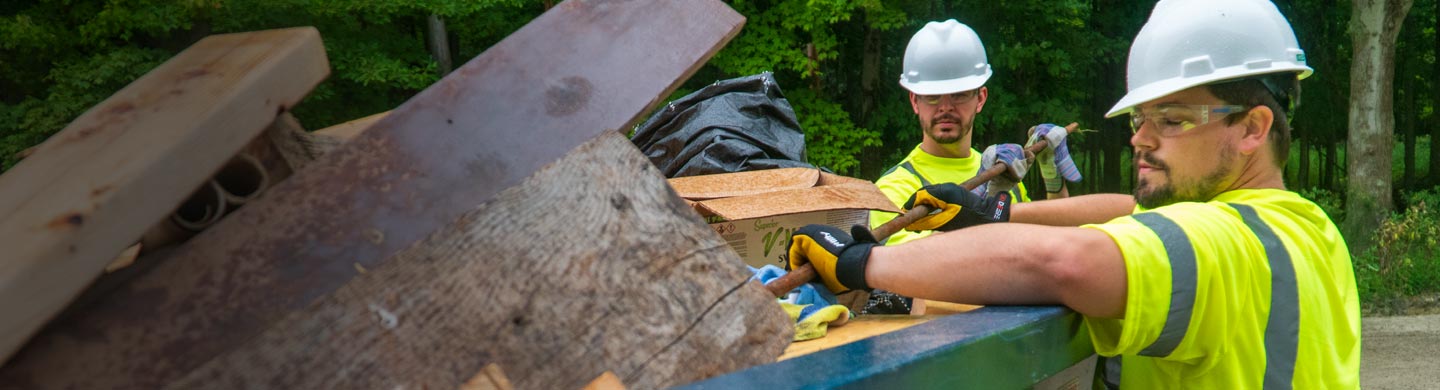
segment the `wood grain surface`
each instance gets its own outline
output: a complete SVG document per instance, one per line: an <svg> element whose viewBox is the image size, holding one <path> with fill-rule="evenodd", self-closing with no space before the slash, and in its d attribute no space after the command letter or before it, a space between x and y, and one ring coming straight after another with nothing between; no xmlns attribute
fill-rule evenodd
<svg viewBox="0 0 1440 390"><path fill-rule="evenodd" d="M269 125L277 114L295 105L329 73L328 63L316 29L302 27L211 36L198 42L81 115L0 178L0 267L0 337L0 359L9 356L96 277L122 250L139 240L147 227L156 225L227 161Z"/></svg>

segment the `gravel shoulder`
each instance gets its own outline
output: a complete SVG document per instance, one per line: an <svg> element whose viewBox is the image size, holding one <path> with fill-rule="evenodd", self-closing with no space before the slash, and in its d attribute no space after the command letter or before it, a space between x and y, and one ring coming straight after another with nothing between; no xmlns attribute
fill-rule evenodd
<svg viewBox="0 0 1440 390"><path fill-rule="evenodd" d="M1361 387L1368 389L1440 389L1440 314L1423 315L1383 317L1363 317L1362 323Z"/></svg>

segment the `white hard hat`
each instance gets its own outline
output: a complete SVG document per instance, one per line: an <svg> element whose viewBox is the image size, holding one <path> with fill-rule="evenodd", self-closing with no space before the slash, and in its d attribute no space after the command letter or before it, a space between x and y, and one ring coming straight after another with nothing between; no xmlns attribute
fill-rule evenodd
<svg viewBox="0 0 1440 390"><path fill-rule="evenodd" d="M942 22L929 22L910 39L903 57L903 71L899 81L901 86L916 94L925 95L947 94L976 89L983 85L992 75L983 46L977 34L971 28L953 19Z"/></svg>
<svg viewBox="0 0 1440 390"><path fill-rule="evenodd" d="M1295 72L1301 80L1314 72L1306 63L1305 56L1289 24L1269 0L1161 0L1136 38L1130 50L1127 71L1127 94L1106 114L1107 118L1130 112L1137 105L1192 87L1219 81L1270 73Z"/></svg>

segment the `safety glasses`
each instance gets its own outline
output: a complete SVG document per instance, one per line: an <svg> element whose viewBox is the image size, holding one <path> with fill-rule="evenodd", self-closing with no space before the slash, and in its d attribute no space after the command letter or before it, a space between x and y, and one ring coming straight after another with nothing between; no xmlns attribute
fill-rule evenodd
<svg viewBox="0 0 1440 390"><path fill-rule="evenodd" d="M975 98L978 94L978 89L948 94L936 95L917 95L918 100L930 106L937 106L941 104L943 98L948 96L950 105L955 105L967 103Z"/></svg>
<svg viewBox="0 0 1440 390"><path fill-rule="evenodd" d="M1249 107L1237 105L1200 105L1166 104L1147 108L1137 107L1131 112L1131 125L1132 133L1137 133L1143 124L1148 121L1152 127L1160 136L1167 137L1174 136L1211 122L1212 117L1216 119L1223 118L1228 115L1247 111ZM1212 116L1211 113L1220 115Z"/></svg>

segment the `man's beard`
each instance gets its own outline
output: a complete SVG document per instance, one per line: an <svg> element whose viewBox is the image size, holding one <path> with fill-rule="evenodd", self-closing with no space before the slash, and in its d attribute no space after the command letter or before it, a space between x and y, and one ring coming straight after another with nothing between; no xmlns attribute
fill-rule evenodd
<svg viewBox="0 0 1440 390"><path fill-rule="evenodd" d="M1221 184L1234 170L1232 163L1236 157L1236 152L1232 147L1226 146L1221 148L1219 157L1221 163L1213 170L1195 183L1187 183L1178 187L1176 182L1167 163L1156 159L1150 154L1137 151L1135 155L1135 161L1143 161L1160 169L1165 178L1165 185L1153 185L1143 178L1138 178L1134 196L1138 205L1147 209L1153 209L1159 207L1181 202L1203 202L1208 201L1218 194L1221 188Z"/></svg>
<svg viewBox="0 0 1440 390"><path fill-rule="evenodd" d="M932 118L928 126L925 130L928 136L939 144L946 145L957 143L965 136L970 133L972 122L968 122L958 115L947 113L942 113ZM949 134L941 134L935 129L937 125L943 119L948 119L957 126L957 130L953 135Z"/></svg>

